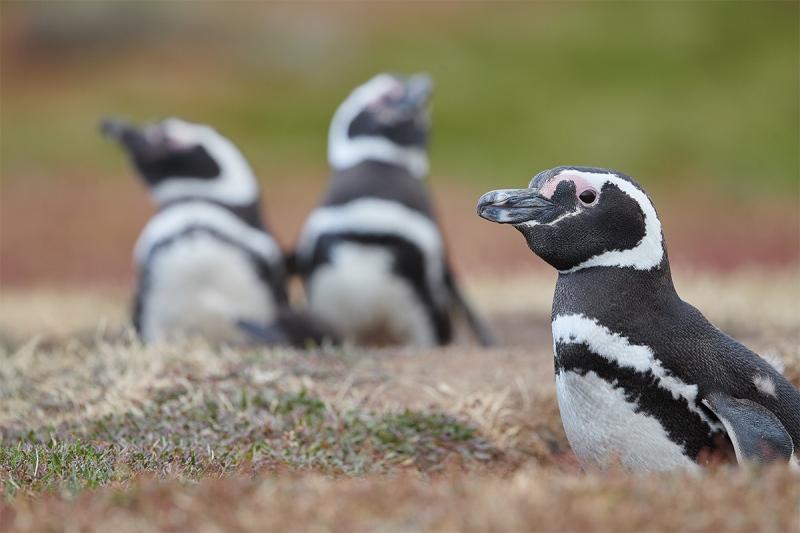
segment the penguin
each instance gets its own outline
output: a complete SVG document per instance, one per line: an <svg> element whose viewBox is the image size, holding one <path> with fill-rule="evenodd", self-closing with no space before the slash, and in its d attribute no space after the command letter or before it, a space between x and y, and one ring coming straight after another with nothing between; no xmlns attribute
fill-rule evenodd
<svg viewBox="0 0 800 533"><path fill-rule="evenodd" d="M482 345L493 343L490 331L468 304L455 281L446 256L445 244L424 182L429 170L427 147L430 130L430 117L427 104L434 85L431 78L423 73L405 77L383 72L352 91L335 112L329 128L328 156L331 172L327 190L319 206L310 213L299 236L295 254L295 264L305 283L309 308L332 324L347 340L359 345L383 345L398 344L424 347L448 344L453 338L452 312L455 308L462 310Z"/></svg>
<svg viewBox="0 0 800 533"><path fill-rule="evenodd" d="M290 309L286 289L286 270L283 252L261 219L259 185L246 159L233 143L208 125L192 123L176 118L170 118L137 128L119 119L106 119L100 126L106 136L122 145L146 185L158 210L146 225L135 244L134 259L139 271L132 322L144 343L153 343L198 335L211 342L239 344L259 343L304 345L308 340L319 340L328 332L334 340L337 334L319 326L317 319L299 320L299 315ZM311 325L309 329L297 328L297 321Z"/></svg>
<svg viewBox="0 0 800 533"><path fill-rule="evenodd" d="M628 471L648 472L698 468L716 457L724 457L731 446L739 463L785 462L798 465L794 452L800 444L800 392L765 360L712 325L696 308L680 299L673 285L665 240L656 210L643 188L628 175L610 169L562 166L541 172L533 178L527 189L497 190L482 195L477 206L478 215L490 221L511 225L522 233L530 249L558 271L552 309L555 379L558 403L566 435L584 470L602 471L617 465Z"/></svg>

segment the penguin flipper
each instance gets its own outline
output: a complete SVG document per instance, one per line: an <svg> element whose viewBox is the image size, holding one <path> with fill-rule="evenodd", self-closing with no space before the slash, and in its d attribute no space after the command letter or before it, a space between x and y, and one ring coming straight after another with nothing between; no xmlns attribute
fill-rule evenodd
<svg viewBox="0 0 800 533"><path fill-rule="evenodd" d="M734 447L738 463L749 462L759 464L774 462L791 462L793 455L793 442L790 435L777 417L770 411L758 403L745 399L734 398L724 393L716 392L701 400L721 421L725 427Z"/></svg>
<svg viewBox="0 0 800 533"><path fill-rule="evenodd" d="M308 312L303 312L286 309L281 311L275 322L265 325L242 319L237 320L236 325L248 334L253 344L263 344L269 346L292 346L296 348L305 349L313 346L340 345L342 341L341 335L335 329L322 319Z"/></svg>
<svg viewBox="0 0 800 533"><path fill-rule="evenodd" d="M263 325L243 319L239 319L236 323L237 327L244 331L250 338L253 344L265 344L269 346L286 346L291 344L286 333L280 325L275 323L268 325Z"/></svg>
<svg viewBox="0 0 800 533"><path fill-rule="evenodd" d="M455 302L463 311L466 317L468 323L482 346L487 347L494 346L496 343L493 335L487 324L476 314L463 295L456 283L449 269L445 272L445 280L449 291Z"/></svg>

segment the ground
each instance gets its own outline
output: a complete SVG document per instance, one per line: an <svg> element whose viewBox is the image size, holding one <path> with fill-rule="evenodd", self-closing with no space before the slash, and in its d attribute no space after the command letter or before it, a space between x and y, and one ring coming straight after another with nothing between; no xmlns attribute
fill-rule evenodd
<svg viewBox="0 0 800 533"><path fill-rule="evenodd" d="M489 189L523 187L538 171L560 164L606 165L629 173L647 189L660 212L678 292L727 333L784 367L788 380L800 386L800 251L797 2L390 2L88 3L0 2L2 85L0 185L0 531L306 530L547 531L800 531L800 476L785 468L757 470L712 464L698 475L582 475L565 438L555 398L548 312L556 274L528 251L518 232L477 218L475 203ZM130 251L153 209L120 150L99 135L97 121L111 113L140 121L172 116L211 124L240 147L262 182L264 215L283 247L290 249L308 212L323 193L326 133L332 112L354 86L382 71L428 72L436 78L430 184L457 277L498 336L498 347L479 349L462 330L455 345L442 350L240 350L189 343L143 348L131 333L128 320L134 275Z"/></svg>
<svg viewBox="0 0 800 533"><path fill-rule="evenodd" d="M305 530L690 530L787 531L799 528L800 476L785 468L754 470L713 464L698 475L629 476L617 471L604 476L582 474L563 432L555 399L549 314L555 274L535 260L514 230L473 221L458 204L472 198L459 190L437 195L455 265L472 302L490 322L498 338L498 347L480 349L461 327L456 345L432 350L344 348L310 351L218 348L195 342L152 348L139 345L128 325L130 264L112 254L126 255L137 233L133 223L114 222L115 206L96 201L93 211L72 196L46 197L47 208L65 218L64 234L94 228L108 244L96 253L113 255L106 272L92 270L103 260L71 256L65 244L38 248L39 275L26 270L23 242L40 230L3 227L4 273L17 282L4 284L0 304L2 343L0 377L0 471L5 502L0 509L0 531L56 529ZM761 354L784 365L787 378L800 386L799 276L795 262L775 251L759 264L721 262L711 248L693 247L695 236L675 231L677 256L674 275L679 294L703 311L716 325ZM290 210L278 201L270 211L284 244L291 244L290 226L301 221L308 194ZM10 205L22 217L35 212L21 192ZM144 221L150 211L146 203L135 200L129 217ZM733 247L738 257L748 257L761 243ZM121 199L136 192L111 188L97 192ZM26 274L55 280L52 284L24 283ZM91 225L92 214L111 220L101 227Z"/></svg>

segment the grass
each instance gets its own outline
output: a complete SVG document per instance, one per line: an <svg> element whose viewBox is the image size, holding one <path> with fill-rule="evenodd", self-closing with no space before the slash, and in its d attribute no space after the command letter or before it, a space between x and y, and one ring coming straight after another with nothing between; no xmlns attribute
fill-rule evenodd
<svg viewBox="0 0 800 533"><path fill-rule="evenodd" d="M581 474L563 433L555 397L549 324L550 276L469 284L473 300L490 318L503 345L489 350L475 347L462 336L453 348L418 351L402 349L368 350L344 349L305 353L287 349L234 349L190 341L157 347L140 346L118 317L97 324L99 316L121 317L125 298L106 291L4 291L0 306L0 531L81 530L361 530L490 531L533 530L794 531L799 527L800 483L798 472L783 468L756 470L717 465L696 474L629 476L616 472L604 476ZM675 279L679 292L725 331L752 348L783 363L788 380L800 385L797 272L786 270L682 275ZM38 316L26 310L46 307L50 313Z"/></svg>
<svg viewBox="0 0 800 533"><path fill-rule="evenodd" d="M751 348L784 364L787 379L800 386L800 316L795 233L785 221L796 216L800 168L798 3L746 2L238 3L162 3L0 2L0 114L4 269L0 322L0 531L307 530L546 531L797 531L800 527L800 476L787 469L750 470L719 466L700 473L642 476L580 474L561 424L554 391L549 313L554 273L509 279L509 267L535 265L518 235L469 224L478 194L492 188L522 186L536 171L560 164L611 166L632 174L656 199L676 195L672 205L658 203L674 258L685 258L675 271L677 291L721 328ZM211 123L240 146L264 182L268 210L283 242L290 243L324 181L326 131L332 112L352 87L382 70L431 72L437 82L431 155L435 189L458 202L442 202L443 218L460 269L490 278L469 287L474 300L491 319L502 345L480 350L463 337L447 349L312 352L214 347L191 341L158 347L141 346L127 328L131 245L150 211L119 150L99 137L96 121L110 111L143 120L171 115ZM699 256L724 265L789 265L784 270L686 271ZM74 288L26 288L24 282L75 283Z"/></svg>
<svg viewBox="0 0 800 533"><path fill-rule="evenodd" d="M295 352L217 350L201 343L172 346L170 352L143 348L129 337L108 343L99 338L84 344L25 345L5 355L0 381L4 407L0 416L0 465L6 499L56 490L70 495L78 490L128 482L143 471L184 480L235 473L248 466L255 471L284 468L340 475L383 473L409 466L422 473L431 473L454 461L480 462L492 458L493 448L463 416L459 420L444 412L384 408L380 411L344 404L332 397L326 402L305 388L311 379L333 381L364 357L356 352L302 355ZM61 368L57 364L60 358L67 359Z"/></svg>
<svg viewBox="0 0 800 533"><path fill-rule="evenodd" d="M220 477L239 473L246 467L252 472L270 472L284 468L293 471L307 470L332 475L382 474L411 465L423 473L439 470L448 462L473 458L486 460L491 458L491 446L476 435L476 431L444 413L401 412L380 414L355 410L338 412L306 393L262 391L251 397L241 388L234 398L222 397L223 406L208 398L202 405L190 405L180 391L167 391L166 398L141 414L110 415L89 424L67 425L19 433L4 431L0 454L6 500L49 492L59 492L74 496L82 489L94 489L133 482L142 471L177 480L198 480L206 476Z"/></svg>
<svg viewBox="0 0 800 533"><path fill-rule="evenodd" d="M323 531L371 531L382 530L429 531L788 531L797 531L798 474L784 470L755 471L718 469L706 471L700 478L677 474L657 476L577 476L528 468L505 477L475 477L456 472L423 480L414 475L398 474L389 479L373 477L336 479L316 474L298 475L284 471L267 476L243 474L229 477L207 477L192 483L144 475L133 479L125 489L83 491L75 497L20 498L12 504L0 504L0 530L26 531L87 530L145 531L162 530L222 531Z"/></svg>

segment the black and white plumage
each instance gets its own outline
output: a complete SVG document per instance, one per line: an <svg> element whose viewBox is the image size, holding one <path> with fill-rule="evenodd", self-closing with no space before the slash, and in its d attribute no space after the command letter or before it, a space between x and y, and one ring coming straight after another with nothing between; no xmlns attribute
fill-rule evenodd
<svg viewBox="0 0 800 533"><path fill-rule="evenodd" d="M149 189L152 199L159 209L143 230L135 246L134 256L139 272L133 322L142 339L149 343L197 335L214 342L289 344L302 344L305 337L295 338L281 325L284 320L297 321L297 316L288 307L284 256L278 244L262 223L259 206L259 185L247 161L233 143L209 126L172 118L137 128L114 118L102 123L104 134L122 144Z"/></svg>
<svg viewBox="0 0 800 533"><path fill-rule="evenodd" d="M430 124L427 104L432 88L431 78L419 74L406 78L382 73L354 90L335 112L329 131L328 158L332 171L327 192L320 205L309 215L299 239L296 252L296 265L305 278L309 308L325 318L349 340L361 344L404 344L427 346L446 344L452 340L451 309L455 303L464 310L481 340L490 343L488 330L477 318L459 292L448 265L444 243L423 181L428 172L427 146Z"/></svg>
<svg viewBox="0 0 800 533"><path fill-rule="evenodd" d="M559 167L537 174L526 189L491 191L478 201L478 215L488 220L512 225L524 235L531 250L559 271L552 308L556 387L561 417L570 443L584 469L606 468L614 459L633 471L662 471L677 468L694 468L698 462L731 443L740 462L793 461L793 452L800 444L800 392L777 371L755 353L714 327L697 309L680 299L673 286L665 242L656 210L641 186L628 176L613 170L581 167Z"/></svg>

